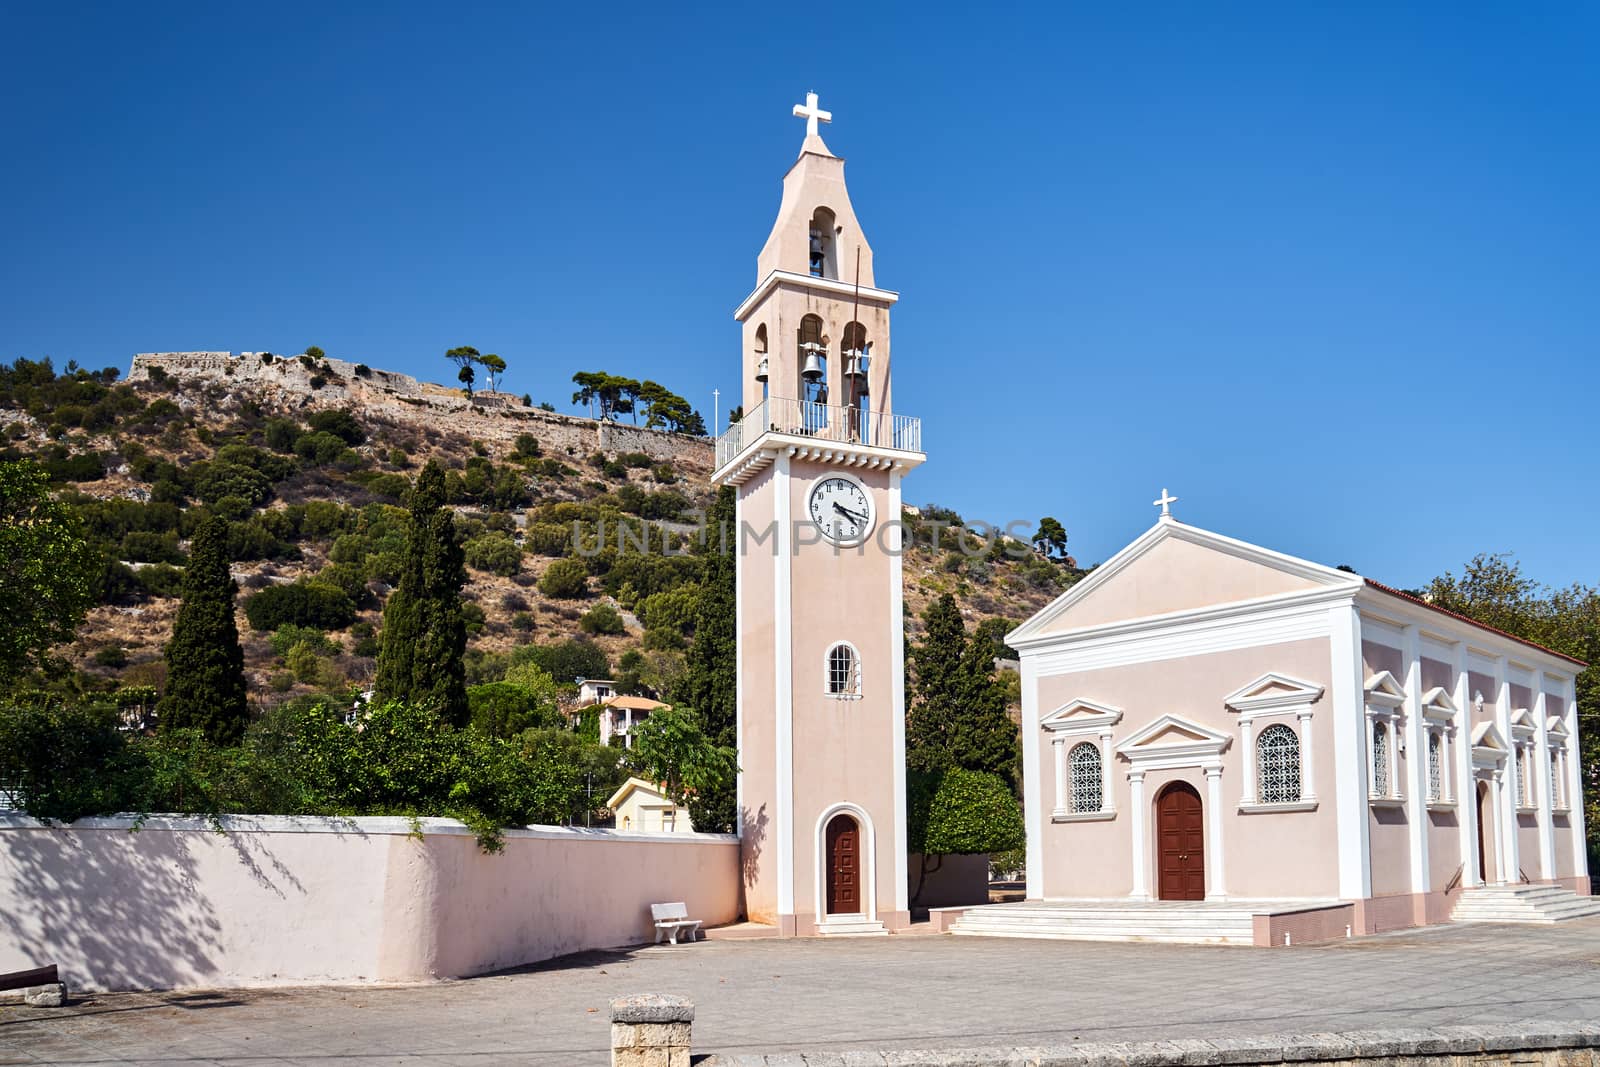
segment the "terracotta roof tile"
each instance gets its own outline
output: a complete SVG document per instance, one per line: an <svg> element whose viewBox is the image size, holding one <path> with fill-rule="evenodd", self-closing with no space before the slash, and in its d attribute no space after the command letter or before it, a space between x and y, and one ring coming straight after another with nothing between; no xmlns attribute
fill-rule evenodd
<svg viewBox="0 0 1600 1067"><path fill-rule="evenodd" d="M1586 662L1537 643L1485 624L1466 615L1438 606L1411 594L1368 578L1362 577L1365 584L1377 591L1442 614L1466 623L1478 629L1492 633L1565 660L1582 667L1589 666Z"/></svg>

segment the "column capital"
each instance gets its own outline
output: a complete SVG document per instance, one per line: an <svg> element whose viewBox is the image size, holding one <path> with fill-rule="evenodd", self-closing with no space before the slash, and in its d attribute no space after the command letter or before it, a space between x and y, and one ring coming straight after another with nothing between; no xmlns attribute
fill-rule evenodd
<svg viewBox="0 0 1600 1067"><path fill-rule="evenodd" d="M1220 766L1211 766L1209 765L1202 768L1207 779L1216 778L1220 778L1224 769Z"/></svg>
<svg viewBox="0 0 1600 1067"><path fill-rule="evenodd" d="M1127 772L1127 778L1132 783L1143 783L1147 772L1142 769L1135 769Z"/></svg>

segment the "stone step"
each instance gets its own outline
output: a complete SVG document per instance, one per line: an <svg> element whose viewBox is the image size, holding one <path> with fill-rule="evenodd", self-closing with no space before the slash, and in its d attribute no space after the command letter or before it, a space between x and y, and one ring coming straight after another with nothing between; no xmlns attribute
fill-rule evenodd
<svg viewBox="0 0 1600 1067"><path fill-rule="evenodd" d="M1451 915L1451 921L1548 924L1568 920L1600 915L1600 899L1582 896L1558 886L1515 885L1479 887L1463 891Z"/></svg>
<svg viewBox="0 0 1600 1067"><path fill-rule="evenodd" d="M962 926L958 923L951 931L952 935L1006 938L1084 941L1131 941L1180 944L1253 944L1253 931L1205 932L1156 931L1143 926L1120 928L1109 927L1092 929L1083 928L1025 930L1003 927Z"/></svg>

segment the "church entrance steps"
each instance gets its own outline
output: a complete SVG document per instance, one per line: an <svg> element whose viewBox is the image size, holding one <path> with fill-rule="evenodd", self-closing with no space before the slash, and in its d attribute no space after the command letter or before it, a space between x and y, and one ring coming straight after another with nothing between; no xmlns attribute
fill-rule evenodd
<svg viewBox="0 0 1600 1067"><path fill-rule="evenodd" d="M1115 899L1082 899L1058 901L1031 901L969 908L951 927L952 935L1104 941L1129 941L1192 944L1255 944L1255 916L1294 912L1338 905L1338 901L1241 900L1180 902Z"/></svg>
<svg viewBox="0 0 1600 1067"><path fill-rule="evenodd" d="M863 916L833 917L818 926L816 932L821 937L864 937L887 936L888 932L880 921L867 919Z"/></svg>
<svg viewBox="0 0 1600 1067"><path fill-rule="evenodd" d="M1464 890L1459 896L1451 916L1453 922L1553 923L1569 919L1600 916L1600 898L1582 896L1562 887L1546 885L1509 885L1479 887Z"/></svg>

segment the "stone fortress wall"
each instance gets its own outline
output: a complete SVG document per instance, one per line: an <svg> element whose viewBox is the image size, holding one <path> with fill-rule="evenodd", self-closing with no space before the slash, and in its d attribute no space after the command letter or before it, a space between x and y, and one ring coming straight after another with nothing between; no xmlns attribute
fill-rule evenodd
<svg viewBox="0 0 1600 1067"><path fill-rule="evenodd" d="M610 454L636 452L689 469L710 469L714 457L711 439L544 411L524 405L512 394L477 392L470 402L460 389L424 382L407 375L325 357L308 366L301 357L252 352L198 351L135 354L126 380L135 383L151 381L156 368L175 382L180 392L189 387L214 385L271 402L272 406L293 410L351 409L402 424L415 423L447 427L486 441L509 443L519 434L532 433L547 455L585 456L596 451Z"/></svg>

